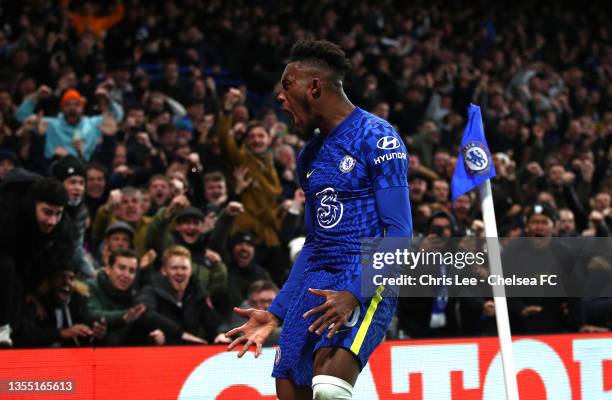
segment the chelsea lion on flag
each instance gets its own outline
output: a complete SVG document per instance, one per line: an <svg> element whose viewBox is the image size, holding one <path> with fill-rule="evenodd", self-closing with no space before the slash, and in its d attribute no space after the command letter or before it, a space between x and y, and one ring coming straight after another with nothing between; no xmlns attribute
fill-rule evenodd
<svg viewBox="0 0 612 400"><path fill-rule="evenodd" d="M495 176L495 170L487 143L485 139L480 107L470 103L468 110L468 122L466 125L460 147L460 153L452 180L452 200L453 202L460 196L478 186L487 180Z"/></svg>
<svg viewBox="0 0 612 400"><path fill-rule="evenodd" d="M495 170L487 143L485 138L480 107L472 104L468 107L468 121L466 125L460 147L460 152L452 180L452 198L453 202L461 195L477 187L479 188L480 198L487 243L489 263L491 274L503 276L500 253L491 187L489 180L495 176ZM518 389L514 365L512 346L512 340L504 286L493 286L496 321L501 351L506 395L506 400L518 400Z"/></svg>

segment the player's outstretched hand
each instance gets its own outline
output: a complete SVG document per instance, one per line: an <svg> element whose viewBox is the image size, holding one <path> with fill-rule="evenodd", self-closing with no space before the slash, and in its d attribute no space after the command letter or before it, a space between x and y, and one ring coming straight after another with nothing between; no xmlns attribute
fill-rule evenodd
<svg viewBox="0 0 612 400"><path fill-rule="evenodd" d="M229 338L239 336L228 345L228 351L233 349L240 344L245 343L238 354L239 359L245 354L252 345L256 346L255 357L257 358L261 353L263 344L279 325L278 319L271 313L267 311L252 309L245 310L235 307L234 312L243 317L248 318L247 322L240 326L231 330L225 334Z"/></svg>
<svg viewBox="0 0 612 400"><path fill-rule="evenodd" d="M348 321L349 316L359 304L358 300L348 291L339 291L315 289L310 288L309 293L326 298L325 302L319 306L315 307L304 313L303 318L308 318L314 315L321 314L309 327L308 330L320 335L333 324L327 337L332 338L335 333Z"/></svg>

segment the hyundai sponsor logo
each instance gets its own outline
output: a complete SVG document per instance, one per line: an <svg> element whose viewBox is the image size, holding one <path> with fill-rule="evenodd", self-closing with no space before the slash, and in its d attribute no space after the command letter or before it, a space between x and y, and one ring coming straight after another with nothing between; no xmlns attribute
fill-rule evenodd
<svg viewBox="0 0 612 400"><path fill-rule="evenodd" d="M389 153L375 158L374 160L374 164L376 165L382 163L380 162L389 161L395 159L402 159L406 160L408 158L407 157L406 153L399 152L395 152L393 153Z"/></svg>
<svg viewBox="0 0 612 400"><path fill-rule="evenodd" d="M385 136L378 140L377 145L378 148L385 150L392 150L397 148L401 145L399 140L396 137L392 136Z"/></svg>

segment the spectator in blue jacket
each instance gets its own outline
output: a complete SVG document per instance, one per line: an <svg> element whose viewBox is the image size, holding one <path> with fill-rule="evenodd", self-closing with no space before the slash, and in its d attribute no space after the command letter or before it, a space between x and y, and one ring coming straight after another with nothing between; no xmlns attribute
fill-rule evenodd
<svg viewBox="0 0 612 400"><path fill-rule="evenodd" d="M61 97L60 107L62 112L55 117L44 117L43 120L46 125L44 151L44 157L49 160L56 155L62 156L67 153L78 157L86 161L90 160L96 147L102 136L102 131L110 118L119 123L123 118L123 109L119 104L109 98L107 90L103 86L99 86L95 93L102 114L93 116L83 116L83 110L86 100L76 89L67 89ZM15 112L16 119L23 123L34 112L39 100L51 96L53 90L42 84L34 94L26 98Z"/></svg>

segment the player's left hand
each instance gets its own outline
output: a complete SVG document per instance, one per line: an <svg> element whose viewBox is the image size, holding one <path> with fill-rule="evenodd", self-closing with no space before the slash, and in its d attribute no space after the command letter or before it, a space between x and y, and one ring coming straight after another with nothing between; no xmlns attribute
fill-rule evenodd
<svg viewBox="0 0 612 400"><path fill-rule="evenodd" d="M321 314L308 328L309 332L314 332L318 335L320 335L333 324L327 337L332 338L335 333L347 322L350 315L359 304L358 300L348 291L339 291L315 289L310 288L309 292L314 295L320 296L326 298L324 303L307 311L303 316L305 319L317 314Z"/></svg>
<svg viewBox="0 0 612 400"><path fill-rule="evenodd" d="M261 353L263 345L266 340L281 323L271 312L262 310L252 309L243 310L235 306L234 311L239 316L249 319L244 324L225 333L225 336L229 338L237 337L228 347L228 352L240 344L245 343L238 354L240 359L248 350L252 346L256 346L255 355L256 359Z"/></svg>

